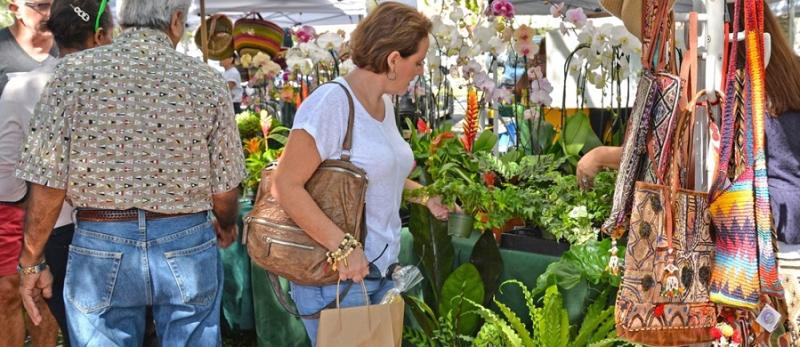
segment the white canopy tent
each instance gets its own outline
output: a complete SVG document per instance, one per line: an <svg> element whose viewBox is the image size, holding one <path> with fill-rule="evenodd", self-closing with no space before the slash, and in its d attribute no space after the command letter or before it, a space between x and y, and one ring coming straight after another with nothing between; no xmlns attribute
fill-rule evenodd
<svg viewBox="0 0 800 347"><path fill-rule="evenodd" d="M255 0L204 0L206 14L222 13L235 18L251 12L259 12L264 19L274 22L282 27L292 27L298 25L319 25L356 24L366 13L365 0L312 0L290 1ZM200 15L200 0L195 0L192 13Z"/></svg>

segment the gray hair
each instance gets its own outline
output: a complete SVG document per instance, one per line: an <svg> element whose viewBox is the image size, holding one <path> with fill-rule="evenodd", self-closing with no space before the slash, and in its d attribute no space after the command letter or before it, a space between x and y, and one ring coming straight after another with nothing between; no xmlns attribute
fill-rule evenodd
<svg viewBox="0 0 800 347"><path fill-rule="evenodd" d="M180 11L186 20L192 0L121 0L118 10L118 16L121 27L144 27L156 29L165 30L169 28L172 15L176 12Z"/></svg>

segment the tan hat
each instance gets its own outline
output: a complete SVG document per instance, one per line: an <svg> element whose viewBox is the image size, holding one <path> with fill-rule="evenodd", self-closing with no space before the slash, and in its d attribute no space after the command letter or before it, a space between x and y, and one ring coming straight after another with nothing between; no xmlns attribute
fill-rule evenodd
<svg viewBox="0 0 800 347"><path fill-rule="evenodd" d="M643 0L599 0L600 5L608 12L622 20L627 30L641 41L642 37L641 29L642 31L641 18ZM670 7L674 6L675 0L671 0Z"/></svg>

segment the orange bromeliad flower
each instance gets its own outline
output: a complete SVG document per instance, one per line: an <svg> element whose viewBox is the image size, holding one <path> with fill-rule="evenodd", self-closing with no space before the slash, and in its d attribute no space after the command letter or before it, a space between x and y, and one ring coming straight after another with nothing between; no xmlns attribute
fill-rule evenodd
<svg viewBox="0 0 800 347"><path fill-rule="evenodd" d="M467 107L465 115L463 128L464 134L461 139L463 146L468 152L472 151L473 144L477 135L478 127L478 100L476 88L470 87L467 96Z"/></svg>
<svg viewBox="0 0 800 347"><path fill-rule="evenodd" d="M255 138L248 139L244 144L245 150L250 154L261 152L261 148L262 142L261 138L257 137L253 137Z"/></svg>
<svg viewBox="0 0 800 347"><path fill-rule="evenodd" d="M436 136L431 142L430 149L430 153L432 154L436 152L441 145L444 140L454 138L455 136L452 132L448 131L444 131Z"/></svg>

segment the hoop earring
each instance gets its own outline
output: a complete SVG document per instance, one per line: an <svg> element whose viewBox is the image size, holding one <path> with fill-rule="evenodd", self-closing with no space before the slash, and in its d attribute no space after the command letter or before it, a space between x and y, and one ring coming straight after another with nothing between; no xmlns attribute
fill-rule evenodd
<svg viewBox="0 0 800 347"><path fill-rule="evenodd" d="M397 80L396 79L397 77L395 72L393 71L389 71L391 72L387 73L387 78L391 81Z"/></svg>

